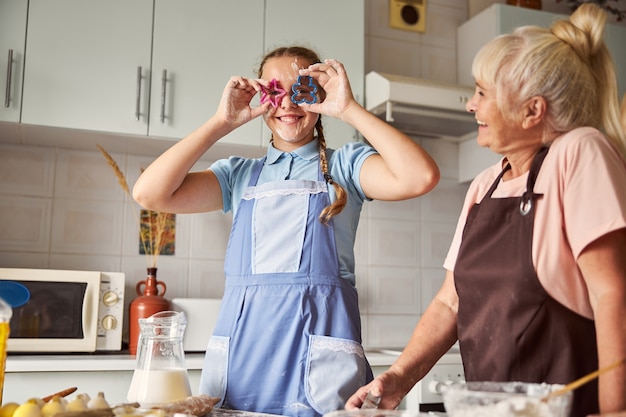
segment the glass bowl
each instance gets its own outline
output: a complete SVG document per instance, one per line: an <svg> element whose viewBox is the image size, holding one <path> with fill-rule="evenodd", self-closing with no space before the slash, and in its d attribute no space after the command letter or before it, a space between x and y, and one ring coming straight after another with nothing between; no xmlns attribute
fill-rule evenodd
<svg viewBox="0 0 626 417"><path fill-rule="evenodd" d="M568 417L570 412L572 400L572 391L550 398L546 401L542 400L544 396L563 387L563 385L556 384L511 382L468 382L466 383L456 383L446 387L443 393L443 399L446 412L449 417L521 417Z"/></svg>

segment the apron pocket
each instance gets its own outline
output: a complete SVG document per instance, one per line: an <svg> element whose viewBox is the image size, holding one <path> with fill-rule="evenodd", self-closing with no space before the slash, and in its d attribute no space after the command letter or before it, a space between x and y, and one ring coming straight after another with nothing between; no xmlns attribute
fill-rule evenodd
<svg viewBox="0 0 626 417"><path fill-rule="evenodd" d="M309 352L305 380L305 386L307 398L311 404L319 413L323 414L343 408L347 399L366 383L366 375L367 363L362 345L352 340L323 336L312 335L309 344Z"/></svg>
<svg viewBox="0 0 626 417"><path fill-rule="evenodd" d="M220 398L220 402L215 407L219 408L222 404L224 400L227 383L227 375L229 355L229 337L212 335L207 346L200 382L200 392L213 397Z"/></svg>

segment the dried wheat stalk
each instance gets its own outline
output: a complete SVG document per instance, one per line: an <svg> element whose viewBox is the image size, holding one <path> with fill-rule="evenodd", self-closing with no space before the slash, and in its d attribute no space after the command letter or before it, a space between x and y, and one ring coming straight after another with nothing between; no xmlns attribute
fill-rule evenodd
<svg viewBox="0 0 626 417"><path fill-rule="evenodd" d="M98 144L96 145L103 155L113 170L117 178L119 183L128 196L131 196L131 193L125 177L121 170L116 162L108 152Z"/></svg>
<svg viewBox="0 0 626 417"><path fill-rule="evenodd" d="M140 240L148 261L150 267L156 267L157 260L162 248L164 233L170 217L170 213L154 212L148 211L148 225L147 230L141 229L141 217L137 211L136 207L131 203L134 213L134 218L138 221ZM108 152L99 145L96 145L105 158L113 170L121 187L129 197L131 201L133 201L129 186L123 173L116 162Z"/></svg>

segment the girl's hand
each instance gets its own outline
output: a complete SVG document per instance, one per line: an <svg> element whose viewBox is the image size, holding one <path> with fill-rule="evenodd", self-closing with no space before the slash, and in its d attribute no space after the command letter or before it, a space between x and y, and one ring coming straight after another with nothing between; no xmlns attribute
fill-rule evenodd
<svg viewBox="0 0 626 417"><path fill-rule="evenodd" d="M317 63L299 71L299 74L313 77L317 83L325 92L325 97L321 97L318 102L311 104L303 103L298 105L309 111L326 115L340 119L347 110L353 106L360 106L354 98L349 81L344 66L339 61L332 59L328 59L323 63Z"/></svg>
<svg viewBox="0 0 626 417"><path fill-rule="evenodd" d="M252 107L251 102L254 96L261 91L261 84L264 80L255 80L239 76L234 76L230 78L223 91L216 115L222 118L224 122L234 129L258 117L267 112L270 103L267 102L256 107Z"/></svg>

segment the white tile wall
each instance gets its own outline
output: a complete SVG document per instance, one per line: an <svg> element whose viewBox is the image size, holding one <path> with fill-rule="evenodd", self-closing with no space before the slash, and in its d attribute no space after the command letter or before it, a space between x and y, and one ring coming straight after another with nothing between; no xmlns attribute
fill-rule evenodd
<svg viewBox="0 0 626 417"><path fill-rule="evenodd" d="M0 201L0 250L38 252L48 252L50 240L51 208L53 202L49 199L45 199L23 196L4 195Z"/></svg>
<svg viewBox="0 0 626 417"><path fill-rule="evenodd" d="M0 148L0 266L121 271L126 273L127 304L136 292L135 284L145 278L147 258L138 254L138 208L121 189L112 171L98 150L85 151L14 145L10 138L3 138ZM416 138L436 160L442 173L442 181L432 192L420 198L401 202L370 202L364 206L355 245L357 282L363 326L364 343L371 347L397 347L406 344L416 322L440 286L444 275L442 266L467 186L458 184L457 144L443 141ZM429 0L427 4L427 32L422 34L388 28L388 1L366 0L366 71L375 70L448 82L455 82L455 28L467 17L467 4L456 0ZM223 260L232 218L219 212L176 216L176 256L159 256L157 278L166 283L166 297L220 297L223 292ZM155 155L112 154L132 187L142 169L148 166ZM197 168L205 168L209 162L203 160ZM5 129L0 135L11 133Z"/></svg>
<svg viewBox="0 0 626 417"><path fill-rule="evenodd" d="M365 341L368 346L402 346L407 342L415 323L443 282L444 273L442 264L452 237L467 186L458 183L457 144L443 141L423 139L421 143L437 162L442 173L440 184L429 194L411 201L390 203L372 202L363 214L356 246L358 280L366 278L367 286L356 284L359 288ZM373 70L452 83L456 83L456 28L468 18L468 2L455 0L429 0L426 4L426 33L418 33L389 28L388 1L366 0L366 73Z"/></svg>
<svg viewBox="0 0 626 417"><path fill-rule="evenodd" d="M426 4L426 33L421 33L401 30L389 27L388 1L374 0L366 0L366 58L365 67L366 73L373 70L401 75L423 78L452 83L456 83L456 28L467 19L467 5L466 1L450 0L429 0Z"/></svg>
<svg viewBox="0 0 626 417"><path fill-rule="evenodd" d="M93 200L69 199L62 197L54 199L51 235L51 250L57 253L83 255L113 255L120 256L123 231L123 202L114 202Z"/></svg>
<svg viewBox="0 0 626 417"><path fill-rule="evenodd" d="M53 189L55 153L54 149L30 148L14 146L6 146L0 154L0 191L4 194L9 194L26 196L47 197L52 197L53 193Z"/></svg>

